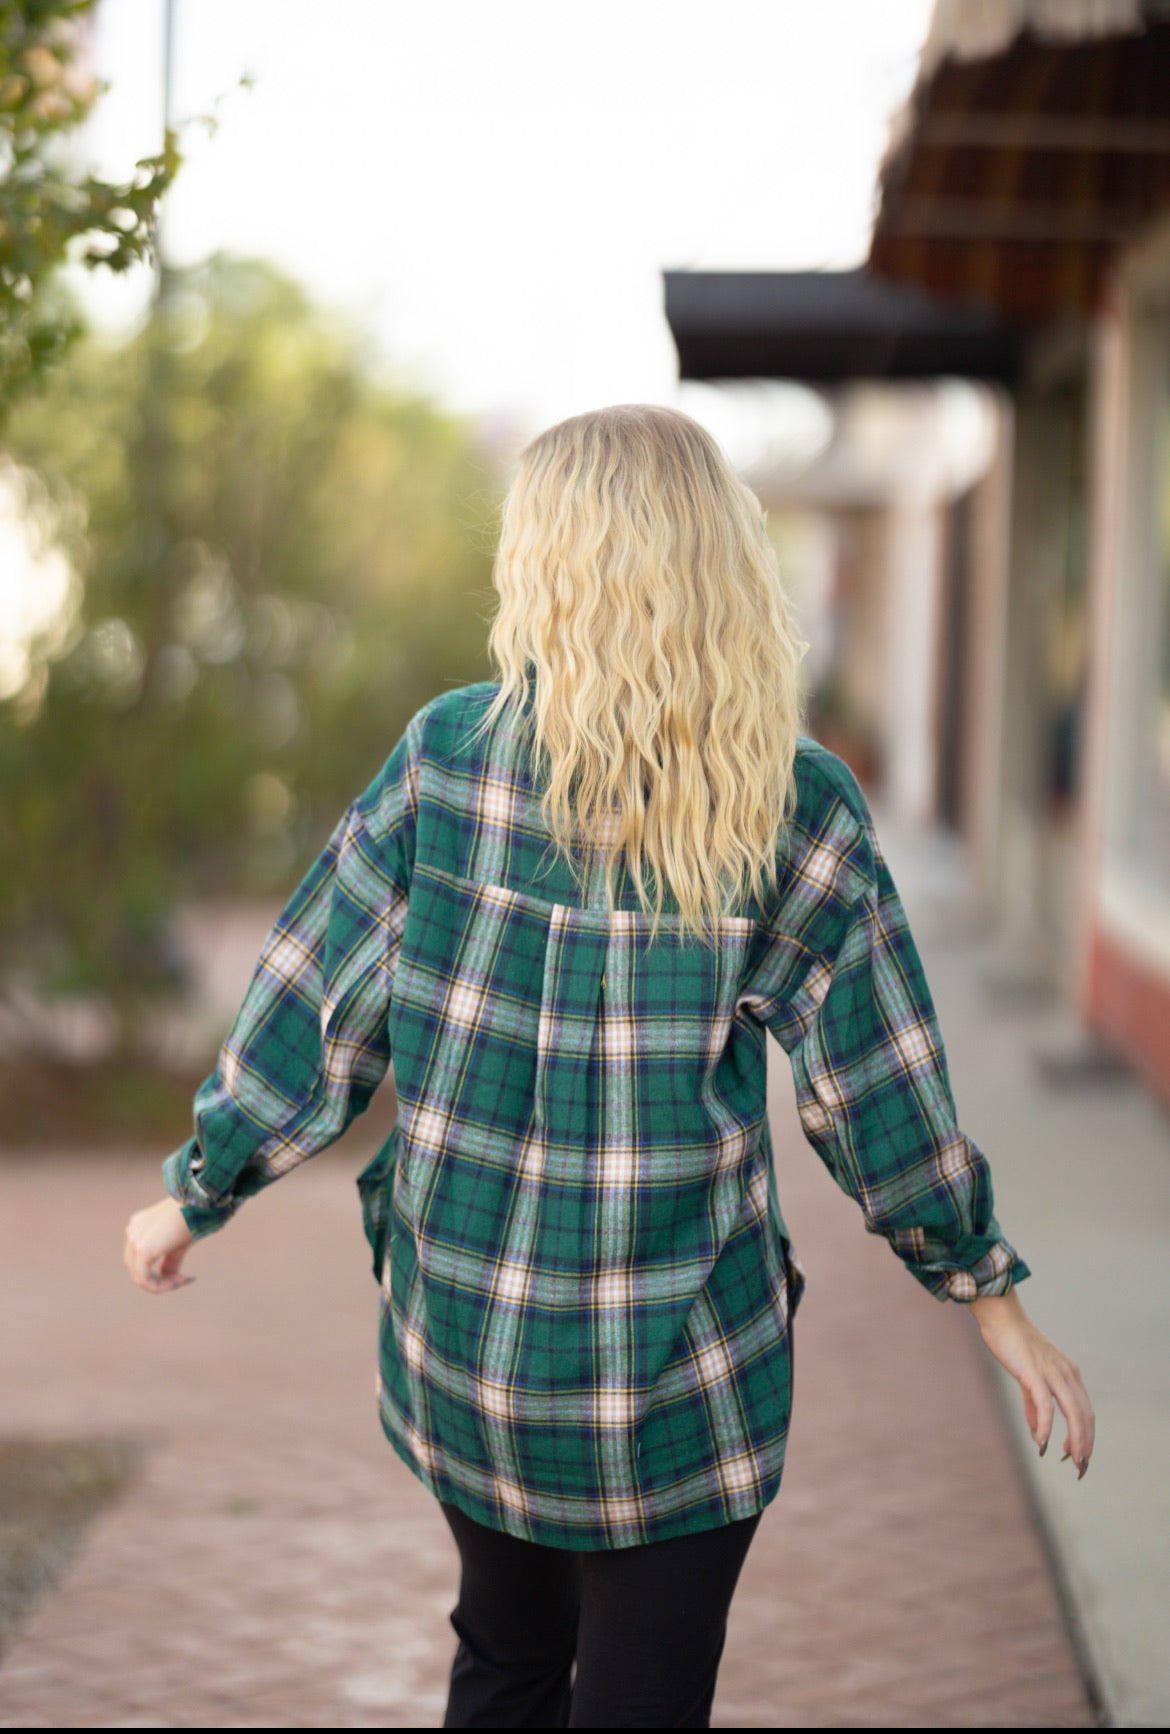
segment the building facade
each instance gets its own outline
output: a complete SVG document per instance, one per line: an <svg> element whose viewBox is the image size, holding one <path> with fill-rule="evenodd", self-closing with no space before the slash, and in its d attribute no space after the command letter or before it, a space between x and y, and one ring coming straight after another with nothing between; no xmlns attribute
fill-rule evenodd
<svg viewBox="0 0 1170 1734"><path fill-rule="evenodd" d="M901 647L902 662L873 653L841 671L858 704L881 709L883 791L899 811L943 821L963 837L975 878L1024 967L1060 987L1092 1040L1126 1060L1170 1107L1170 13L1166 0L1024 0L990 9L974 0L939 0L913 93L892 127L868 265L863 273L699 274L667 273L667 309L685 378L792 377L844 389L857 379L923 383L955 376L980 382L994 430L982 472L937 497L900 545L888 515L863 558L852 611L885 620L880 642Z"/></svg>

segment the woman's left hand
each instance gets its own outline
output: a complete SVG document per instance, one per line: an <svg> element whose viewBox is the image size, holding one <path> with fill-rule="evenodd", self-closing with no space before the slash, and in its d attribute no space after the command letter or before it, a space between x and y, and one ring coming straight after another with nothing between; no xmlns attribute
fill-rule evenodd
<svg viewBox="0 0 1170 1734"><path fill-rule="evenodd" d="M133 1281L149 1293L165 1293L194 1281L195 1277L181 1273L180 1265L194 1238L184 1219L180 1205L169 1195L156 1205L137 1211L130 1217L125 1234L124 1263Z"/></svg>
<svg viewBox="0 0 1170 1734"><path fill-rule="evenodd" d="M981 1297L967 1303L977 1320L986 1347L1020 1385L1023 1396L1026 1424L1043 1457L1058 1409L1063 1414L1067 1427L1062 1462L1071 1456L1081 1479L1087 1471L1095 1440L1095 1415L1078 1366L1041 1332L1024 1309L1015 1287L1006 1294Z"/></svg>

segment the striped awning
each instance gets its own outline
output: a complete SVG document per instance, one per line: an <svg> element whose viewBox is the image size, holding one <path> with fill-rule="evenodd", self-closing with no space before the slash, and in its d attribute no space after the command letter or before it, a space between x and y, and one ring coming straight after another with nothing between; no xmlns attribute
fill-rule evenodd
<svg viewBox="0 0 1170 1734"><path fill-rule="evenodd" d="M1170 2L1156 0L940 0L929 33L916 86L896 125L880 177L880 203L868 265L882 277L992 308L1013 321L1089 312L1099 301L1106 269L1119 248L1138 237L1170 206Z"/></svg>

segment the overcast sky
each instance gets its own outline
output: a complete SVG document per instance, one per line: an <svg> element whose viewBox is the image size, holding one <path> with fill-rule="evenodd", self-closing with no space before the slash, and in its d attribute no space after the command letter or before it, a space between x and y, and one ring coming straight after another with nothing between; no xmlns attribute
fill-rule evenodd
<svg viewBox="0 0 1170 1734"><path fill-rule="evenodd" d="M662 311L663 268L847 267L861 262L867 247L876 177L889 120L910 87L932 0L635 0L329 0L177 0L176 118L207 111L222 93L222 124L214 137L188 132L189 156L165 211L168 252L180 264L223 248L272 258L373 331L394 371L463 412L497 414L533 428L609 401L677 401L675 354ZM96 69L110 84L89 134L94 161L116 173L157 144L161 118L161 0L101 0L97 12ZM142 301L142 286L107 284L92 299L102 321L127 322ZM251 92L234 89L243 72L257 80Z"/></svg>

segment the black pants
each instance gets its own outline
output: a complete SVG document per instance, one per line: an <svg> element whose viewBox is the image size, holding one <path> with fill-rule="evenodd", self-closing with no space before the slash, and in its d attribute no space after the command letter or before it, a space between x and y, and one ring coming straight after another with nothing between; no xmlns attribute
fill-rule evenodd
<svg viewBox="0 0 1170 1734"><path fill-rule="evenodd" d="M444 1727L708 1727L731 1599L760 1515L716 1529L630 1548L582 1553L529 1543L480 1525L453 1506L441 1504L459 1549L462 1571L459 1599L450 1619L459 1639Z"/></svg>

